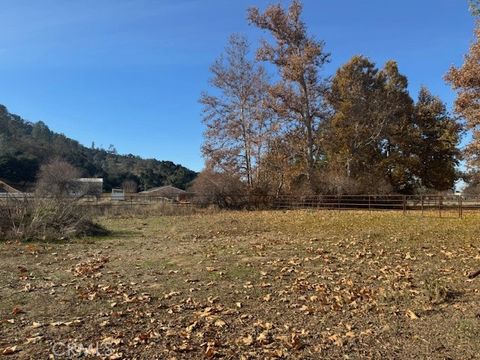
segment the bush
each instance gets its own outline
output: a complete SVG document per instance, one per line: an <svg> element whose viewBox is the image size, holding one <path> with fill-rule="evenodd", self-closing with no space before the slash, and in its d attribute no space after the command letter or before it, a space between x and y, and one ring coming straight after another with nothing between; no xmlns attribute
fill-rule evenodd
<svg viewBox="0 0 480 360"><path fill-rule="evenodd" d="M74 237L85 236L103 235L108 233L105 229L99 225L94 223L83 207L72 198L46 197L33 196L35 197L10 198L2 199L0 210L0 215L2 220L0 223L0 237L4 239L21 240L66 240Z"/></svg>
<svg viewBox="0 0 480 360"><path fill-rule="evenodd" d="M249 196L247 192L246 187L239 177L226 173L221 173L210 170L203 170L194 181L192 185L188 190L194 194L192 201L195 205L203 207L214 205L220 208L237 209L243 208L249 204Z"/></svg>
<svg viewBox="0 0 480 360"><path fill-rule="evenodd" d="M26 196L10 195L0 199L0 237L18 240L62 240L74 237L107 234L106 230L93 222L90 215L80 201L82 196L75 195L78 191L78 184L76 180L81 173L70 164L60 159L55 159L41 166L34 195L24 195Z"/></svg>

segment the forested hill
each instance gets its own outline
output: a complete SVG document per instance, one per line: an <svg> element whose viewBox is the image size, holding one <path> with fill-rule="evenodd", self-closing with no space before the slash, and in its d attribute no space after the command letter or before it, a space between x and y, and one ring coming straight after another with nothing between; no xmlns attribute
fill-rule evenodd
<svg viewBox="0 0 480 360"><path fill-rule="evenodd" d="M138 185L140 190L163 185L173 185L184 189L196 176L195 172L169 161L160 161L153 159L145 159L132 155L119 155L112 146L107 150L94 147L88 148L62 134L54 133L42 122L32 123L24 120L19 116L9 113L5 106L0 105L0 179L17 186L27 188L34 183L39 167L50 159L58 157L63 159L80 169L85 177L104 177L104 188L108 191L113 187L120 187L125 180L134 180Z"/></svg>

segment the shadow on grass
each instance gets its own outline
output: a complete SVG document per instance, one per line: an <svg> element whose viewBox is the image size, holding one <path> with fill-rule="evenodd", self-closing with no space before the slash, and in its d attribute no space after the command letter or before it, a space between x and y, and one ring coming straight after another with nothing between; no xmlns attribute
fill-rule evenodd
<svg viewBox="0 0 480 360"><path fill-rule="evenodd" d="M101 241L130 238L143 235L141 231L129 230L110 230L96 223L95 226L86 233L70 237L46 238L15 239L14 237L6 237L4 238L0 237L0 243L8 243L14 242L28 244L52 244L83 243L93 243Z"/></svg>
<svg viewBox="0 0 480 360"><path fill-rule="evenodd" d="M79 237L75 238L69 241L85 242L88 243L92 243L100 241L117 240L130 238L142 236L143 232L136 230L108 230L108 232L103 234L94 235Z"/></svg>

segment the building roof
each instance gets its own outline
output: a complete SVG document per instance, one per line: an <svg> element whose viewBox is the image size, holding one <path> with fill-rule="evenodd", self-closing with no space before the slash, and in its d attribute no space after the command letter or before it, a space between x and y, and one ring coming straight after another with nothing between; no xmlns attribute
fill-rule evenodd
<svg viewBox="0 0 480 360"><path fill-rule="evenodd" d="M140 193L141 194L146 194L144 195L152 194L164 196L175 196L183 194L187 194L185 193L187 192L181 189L169 185L167 186L158 187L150 189L149 189Z"/></svg>
<svg viewBox="0 0 480 360"><path fill-rule="evenodd" d="M92 183L102 183L103 185L103 178L79 178L75 180L79 182Z"/></svg>
<svg viewBox="0 0 480 360"><path fill-rule="evenodd" d="M20 191L10 186L4 182L0 180L0 192L13 193L20 193Z"/></svg>

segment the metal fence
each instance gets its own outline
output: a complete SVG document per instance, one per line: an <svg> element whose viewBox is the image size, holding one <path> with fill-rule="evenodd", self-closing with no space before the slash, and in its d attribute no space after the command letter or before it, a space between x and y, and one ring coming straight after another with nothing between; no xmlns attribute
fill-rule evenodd
<svg viewBox="0 0 480 360"><path fill-rule="evenodd" d="M417 215L441 217L464 217L469 212L475 212L480 210L480 197L461 196L453 195L446 196L438 195L380 195L376 194L368 195L294 195L290 194L278 195L234 194L223 194L212 196L197 194L189 194L187 198L180 201L163 197L134 194L128 194L123 201L114 201L105 196L97 199L87 200L91 203L115 206L142 206L159 203L168 203L176 206L189 207L198 207L217 206L228 209L248 209L253 210L258 209L275 210L312 209L334 210L341 211L349 210L378 211L394 211L401 212L405 215Z"/></svg>
<svg viewBox="0 0 480 360"><path fill-rule="evenodd" d="M158 196L138 194L128 194L121 200L113 198L109 194L105 194L100 197L88 196L78 198L79 203L86 206L103 207L140 207L155 204L170 204L181 207L199 207L216 206L229 209L263 209L267 210L316 209L343 211L347 210L380 211L399 211L406 215L413 214L417 215L445 217L464 217L470 212L480 211L480 197L461 196L451 195L447 196L435 195L317 195L270 195L236 194L207 195L191 194L181 199L172 199ZM18 201L28 201L34 198L32 194L1 194L0 199L0 206L5 205L13 200Z"/></svg>
<svg viewBox="0 0 480 360"><path fill-rule="evenodd" d="M223 195L221 199L216 199L228 207L238 208L291 209L312 209L335 210L341 211L350 210L377 211L399 211L406 215L410 214L436 216L449 216L462 217L469 211L480 211L480 197L474 197L451 195L447 196L437 195L380 195L376 194L368 195L311 195L307 196L295 195L243 195L233 194L231 195ZM191 201L207 205L209 200L197 195Z"/></svg>
<svg viewBox="0 0 480 360"><path fill-rule="evenodd" d="M399 211L406 215L411 214L432 215L441 217L444 216L454 216L463 217L468 210L480 210L480 198L459 196L419 195L341 195L295 196L279 196L274 202L276 208L292 209L305 208L314 208L332 210L353 210L376 211Z"/></svg>

